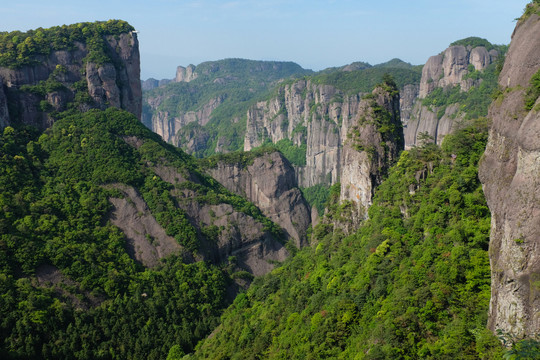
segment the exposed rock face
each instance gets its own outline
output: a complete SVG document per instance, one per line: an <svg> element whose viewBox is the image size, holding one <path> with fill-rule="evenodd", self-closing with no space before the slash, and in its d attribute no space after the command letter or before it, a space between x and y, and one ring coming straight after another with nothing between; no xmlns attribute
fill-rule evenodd
<svg viewBox="0 0 540 360"><path fill-rule="evenodd" d="M281 227L288 238L293 240L298 247L307 245L306 233L311 221L311 213L309 207L297 186L293 169L289 162L278 151L255 158L252 164L244 167L239 163L228 163L224 161L219 162L216 168L209 169L209 174L231 191L239 195L244 196L252 202L269 218Z"/></svg>
<svg viewBox="0 0 540 360"><path fill-rule="evenodd" d="M143 113L142 118L142 122L153 131L161 136L165 141L173 144L179 146L177 134L184 126L190 123L195 122L202 126L206 125L210 121L210 117L213 110L223 103L224 97L218 96L202 106L198 111L189 111L181 114L173 118L170 113L157 110L164 99L162 95L154 98L147 98L147 107Z"/></svg>
<svg viewBox="0 0 540 360"><path fill-rule="evenodd" d="M198 75L195 71L196 66L192 65L188 65L187 68L182 66L178 66L177 69L175 81L178 82L190 82L197 78L199 76Z"/></svg>
<svg viewBox="0 0 540 360"><path fill-rule="evenodd" d="M373 92L374 99L361 99L358 113L355 120L347 133L347 139L343 148L341 160L341 173L340 180L341 184L340 201L350 201L357 210L350 215L354 229L363 219L367 218L367 210L371 204L375 189L382 181L389 167L397 158L404 145L400 116L398 93L392 94L378 86ZM394 127L395 131L387 133L381 133L381 123L386 120L387 125Z"/></svg>
<svg viewBox="0 0 540 360"><path fill-rule="evenodd" d="M414 106L418 97L419 91L419 84L409 84L404 86L404 87L400 92L400 108L401 118L403 126L406 126L411 118Z"/></svg>
<svg viewBox="0 0 540 360"><path fill-rule="evenodd" d="M360 100L360 95L347 96L333 86L313 84L309 81L301 80L281 88L278 96L266 102L259 102L248 111L246 133L244 141L244 150L248 151L263 144L266 138L275 143L283 139L291 139L296 146L307 143L306 152L306 165L296 169L299 186L307 187L322 183L330 184L338 181L340 170L340 152L348 124L356 117Z"/></svg>
<svg viewBox="0 0 540 360"><path fill-rule="evenodd" d="M274 268L273 261L283 262L288 256L288 252L283 245L273 238L271 234L265 230L263 224L251 217L241 212L235 211L231 205L227 204L210 205L192 201L187 202L183 201L179 204L187 213L191 221L202 228L215 226L220 229L216 239L210 240L202 240L201 253L204 259L219 263L226 262L229 256L236 256L236 262L239 267L257 276L264 275Z"/></svg>
<svg viewBox="0 0 540 360"><path fill-rule="evenodd" d="M53 52L48 56L36 56L38 64L17 69L0 68L0 77L5 95L9 102L18 105L11 110L8 121L2 114L2 96L0 92L0 120L0 126L5 126L12 123L20 123L45 128L51 125L53 120L43 108L43 98L21 88L24 85L35 85L52 77L62 85L62 89L46 94L45 100L54 110L61 111L67 109L67 103L73 101L76 90L73 84L84 79L89 92L94 104L86 104L78 110L84 111L92 107L104 109L110 106L118 107L131 112L140 118L142 102L140 75L140 63L138 41L135 33L125 33L118 36L106 36L106 45L112 61L99 66L88 61L85 66L83 59L88 55L88 49L82 43L75 43L75 50L69 51L62 50Z"/></svg>
<svg viewBox="0 0 540 360"><path fill-rule="evenodd" d="M4 90L3 80L0 77L0 129L2 129L9 125L9 114L8 103L6 94Z"/></svg>
<svg viewBox="0 0 540 360"><path fill-rule="evenodd" d="M284 139L290 139L296 146L306 143L306 165L295 168L299 185L303 187L308 187L318 184L332 184L338 182L343 170L343 146L350 128L355 125L358 119L368 106L368 101L361 100L361 94L353 95L347 95L332 86L315 84L310 81L301 80L285 86L279 89L278 96L265 102L259 102L248 111L246 133L244 141L244 150L248 151L263 144L267 139L274 143ZM392 109L399 111L399 96L396 103L392 103ZM409 90L414 93L414 88Z"/></svg>
<svg viewBox="0 0 540 360"><path fill-rule="evenodd" d="M483 70L497 58L497 51L489 53L485 47L477 47L472 49L459 45L457 46L451 46L445 50L442 54L430 57L423 67L419 93L419 98L424 98L435 89L439 87L444 88L460 84L463 90L467 90L468 86L467 82L463 80L463 76L469 73L468 68L469 64L472 64L476 70Z"/></svg>
<svg viewBox="0 0 540 360"><path fill-rule="evenodd" d="M479 85L477 81L470 79L464 79L465 75L469 74L469 65L473 65L475 70L481 71L494 62L498 56L498 52L492 49L489 53L485 47L481 46L473 48L459 45L447 48L443 53L429 58L422 70L422 76L417 97L412 103L409 96L411 89L407 91L402 101L402 119L404 126L405 148L409 148L417 144L417 138L419 134L425 132L433 138L436 144L441 144L444 137L451 132L455 123L463 118L464 114L459 112L459 104L452 105L445 109L443 114L439 114L439 108L422 106L421 101L437 88L445 89L459 85L462 91L468 91L471 87Z"/></svg>
<svg viewBox="0 0 540 360"><path fill-rule="evenodd" d="M306 165L295 168L299 186L307 187L319 184L333 184L341 180L342 200L349 200L355 203L357 223L365 218L367 208L370 204L374 188L378 185L387 166L396 156L403 146L399 106L399 95L390 95L381 88L377 88L369 98L362 99L360 95L346 95L332 86L313 84L309 81L301 80L279 89L278 96L265 102L259 102L248 111L246 135L244 145L246 151L263 144L266 138L275 143L283 139L289 139L296 145L306 144ZM399 130L399 138L382 138L375 123L375 110L387 112L393 126ZM381 146L385 141L387 148ZM354 145L350 138L354 137Z"/></svg>
<svg viewBox="0 0 540 360"><path fill-rule="evenodd" d="M413 114L404 128L405 148L407 149L418 143L417 138L422 133L426 133L433 138L434 142L439 145L441 144L445 136L452 132L454 123L463 118L464 114L457 114L459 109L459 104L452 104L446 108L441 118L438 118L438 112L436 108L432 110L418 102L413 109Z"/></svg>
<svg viewBox="0 0 540 360"><path fill-rule="evenodd" d="M190 222L198 232L198 237L201 244L199 250L203 259L219 263L226 262L230 256L235 256L237 265L241 268L248 271L257 276L265 274L274 268L273 261L283 261L288 257L288 252L285 248L269 231L265 229L263 223L244 213L236 210L229 204L224 203L216 204L205 204L197 199L197 194L191 190L186 189L173 192L180 208L184 210ZM178 172L176 168L162 164L151 169L154 173L168 183L178 186L187 180L197 182L199 178L192 174ZM127 139L128 143L135 144L134 139Z"/></svg>
<svg viewBox="0 0 540 360"><path fill-rule="evenodd" d="M131 187L116 184L115 188L120 189L126 198L113 198L109 199L114 207L111 216L111 222L123 231L126 237L126 241L127 250L131 257L137 260L145 266L150 268L158 265L160 259L168 255L181 252L182 247L178 243L173 237L167 235L165 231L151 214L146 204L140 195Z"/></svg>
<svg viewBox="0 0 540 360"><path fill-rule="evenodd" d="M540 332L540 211L539 203L540 185L540 114L537 110L524 111L524 89L528 88L530 77L540 69L540 17L533 15L519 22L514 32L503 70L499 78L499 84L505 92L503 98L496 101L490 107L489 116L493 122L484 158L480 165L479 174L492 216L490 247L490 260L492 272L491 300L488 326L493 330L501 329L519 336L531 336Z"/></svg>

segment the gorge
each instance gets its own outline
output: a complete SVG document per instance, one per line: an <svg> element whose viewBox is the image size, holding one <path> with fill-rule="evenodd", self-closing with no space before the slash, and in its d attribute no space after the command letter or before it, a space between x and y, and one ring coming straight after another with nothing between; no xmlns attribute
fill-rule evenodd
<svg viewBox="0 0 540 360"><path fill-rule="evenodd" d="M178 67L175 79L141 81L138 35L128 22L114 20L0 34L0 357L8 359L35 358L209 359L244 358L460 358L473 359L534 358L540 353L540 289L538 208L540 61L540 2L532 1L519 18L509 48L474 37L459 40L418 67L396 59L376 65L359 62L314 73L291 62L228 59Z"/></svg>

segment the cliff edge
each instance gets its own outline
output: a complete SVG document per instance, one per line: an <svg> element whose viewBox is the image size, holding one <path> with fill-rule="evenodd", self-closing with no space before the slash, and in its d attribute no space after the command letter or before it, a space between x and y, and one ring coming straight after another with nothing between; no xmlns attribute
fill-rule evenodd
<svg viewBox="0 0 540 360"><path fill-rule="evenodd" d="M137 35L132 26L122 20L110 20L106 22L84 23L46 29L31 30L25 33L13 32L0 35L0 128L10 125L19 124L31 125L44 129L52 125L57 113L68 110L83 112L93 108L104 109L111 106L129 111L141 119L142 97L140 78L140 59Z"/></svg>
<svg viewBox="0 0 540 360"><path fill-rule="evenodd" d="M490 246L490 257L492 276L490 311L488 325L491 330L501 329L519 337L530 336L540 331L540 180L540 108L538 79L540 75L540 16L533 14L520 20L513 34L511 44L499 80L501 93L489 109L489 117L493 122L483 160L480 165L479 173L492 216ZM538 11L538 5L529 5L528 11L535 7Z"/></svg>

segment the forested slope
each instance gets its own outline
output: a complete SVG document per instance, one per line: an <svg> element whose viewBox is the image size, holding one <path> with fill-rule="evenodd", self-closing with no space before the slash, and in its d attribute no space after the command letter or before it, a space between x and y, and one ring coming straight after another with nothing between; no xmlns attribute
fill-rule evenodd
<svg viewBox="0 0 540 360"><path fill-rule="evenodd" d="M253 224L261 223L260 236L279 239L279 230L246 200L230 193L208 176L202 175L183 152L165 144L127 112L111 108L105 111L96 110L59 119L52 128L41 134L34 129L6 127L0 139L0 182L2 190L0 197L0 290L0 353L3 358L121 358L162 359L175 343L187 352L216 325L221 308L225 305L226 290L232 286L231 276L243 276L240 252L238 262L228 263L214 254L215 265L202 261L192 262L213 253L211 245L225 229L206 226L189 215L189 204L214 204L228 207L230 212L252 219ZM151 267L145 265L136 246L131 256L128 250L129 240L123 232L109 221L116 210L110 199L123 199L133 202L121 189L134 187L166 234L177 242L176 250L164 255L159 263ZM170 184L156 173L160 166L175 169L179 177L190 179L181 183L195 190L182 190L180 183ZM147 233L145 239L159 251L160 240Z"/></svg>
<svg viewBox="0 0 540 360"><path fill-rule="evenodd" d="M392 168L386 181L379 187L373 204L369 211L370 219L351 236L343 236L336 225L346 220L339 215L345 212L347 204L332 203L325 219L313 231L315 246L302 250L282 266L264 277L257 279L246 293L239 295L222 318L222 322L215 335L201 344L194 357L219 359L282 358L308 359L313 358L416 359L497 358L502 350L497 340L486 328L490 278L488 251L490 217L477 175L477 163L484 149L487 137L486 120L479 120L447 137L441 149L429 143L402 154L397 165ZM338 187L334 187L333 200L337 199Z"/></svg>

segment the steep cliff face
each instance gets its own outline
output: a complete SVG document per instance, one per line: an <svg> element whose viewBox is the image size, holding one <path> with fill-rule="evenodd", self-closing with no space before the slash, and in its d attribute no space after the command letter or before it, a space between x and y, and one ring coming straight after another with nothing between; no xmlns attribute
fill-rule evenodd
<svg viewBox="0 0 540 360"><path fill-rule="evenodd" d="M475 70L483 70L497 58L498 54L496 50L488 52L486 48L481 46L473 48L460 45L448 47L442 54L430 57L423 68L422 77L420 84L419 97L424 98L428 95L435 89L439 87L443 88L458 85L465 91L471 86L473 80L469 81L462 78L470 72L469 65L473 65Z"/></svg>
<svg viewBox="0 0 540 360"><path fill-rule="evenodd" d="M0 129L2 129L8 126L10 120L9 115L8 101L4 87L2 78L0 78Z"/></svg>
<svg viewBox="0 0 540 360"><path fill-rule="evenodd" d="M199 125L204 126L210 121L211 112L224 102L224 96L217 96L201 106L197 111L189 111L181 113L176 116L172 115L169 111L159 111L158 108L164 98L159 96L155 98L147 98L147 106L143 112L142 117L143 123L149 127L153 131L161 136L165 141L173 144L179 146L177 138L177 133L188 124L195 122Z"/></svg>
<svg viewBox="0 0 540 360"><path fill-rule="evenodd" d="M69 49L52 51L48 56L40 55L33 56L34 64L14 68L0 67L0 75L3 90L0 94L0 126L18 123L36 126L43 129L50 126L54 120L54 112L67 110L74 107L80 111L96 108L104 109L110 106L125 109L140 118L141 114L142 99L140 79L140 63L138 42L136 33L129 32L116 35L106 35L102 36L106 57L97 63L89 55L91 51L86 44L78 41L73 42ZM9 109L7 117L5 108Z"/></svg>
<svg viewBox="0 0 540 360"><path fill-rule="evenodd" d="M538 83L531 85L531 76L537 79L540 66L540 18L536 13L519 21L514 32L503 70L499 78L499 85L503 91L499 97L490 107L489 116L493 122L483 160L480 165L479 174L492 215L490 246L490 258L492 274L491 300L488 326L493 330L501 329L519 336L531 336L540 332L540 214L538 197L540 193L540 119L538 95ZM527 109L524 99L531 100Z"/></svg>
<svg viewBox="0 0 540 360"><path fill-rule="evenodd" d="M198 242L196 260L205 260L217 263L227 263L230 256L235 256L234 265L257 276L266 274L274 268L273 261L284 261L289 254L274 232L268 229L268 224L248 210L240 210L238 204L243 204L243 208L250 206L248 202L236 196L227 194L222 187L215 186L211 189L207 188L212 180L191 169L180 167L161 158L159 164L154 160L146 164L155 177L173 186L171 194L195 231ZM145 211L147 206L142 199L136 197L134 190L116 186L132 200L110 199L115 207L112 217L113 222L125 232L128 239L128 249L135 258L148 266L152 266L162 257L174 252L179 253L182 249L178 244L174 245L163 229L157 224L152 215ZM137 149L141 149L151 144L151 140L134 136L122 137L126 143ZM154 239L150 243L147 238Z"/></svg>
<svg viewBox="0 0 540 360"><path fill-rule="evenodd" d="M338 182L342 174L343 152L345 142L352 126L357 126L359 117L365 117L365 113L370 106L371 100L362 100L361 94L349 95L330 85L315 84L310 81L300 80L279 89L277 96L267 101L258 103L248 111L246 134L244 141L244 150L248 151L269 141L275 143L285 139L290 139L295 146L299 147L305 143L306 148L305 157L305 165L295 166L298 184L303 187L308 187L320 184L332 184ZM399 114L399 95L391 106L393 115ZM374 138L367 141L375 147L375 143L370 141L378 141Z"/></svg>
<svg viewBox="0 0 540 360"><path fill-rule="evenodd" d="M359 225L360 221L367 218L367 210L371 204L375 189L382 181L390 166L397 158L404 145L399 106L399 94L397 89L390 89L382 87L377 87L370 96L361 100L358 113L347 133L347 139L344 144L341 160L341 169L340 180L341 184L340 201L350 201L356 209L351 215L350 223L354 229Z"/></svg>
<svg viewBox="0 0 540 360"><path fill-rule="evenodd" d="M143 123L168 142L181 147L187 152L200 157L222 152L242 150L245 124L245 114L253 99L264 94L275 85L277 81L297 75L312 73L303 69L298 65L290 62L256 61L240 59L226 59L224 60L204 62L198 65L178 66L174 83L145 92L144 99ZM189 137L194 134L197 138Z"/></svg>
<svg viewBox="0 0 540 360"><path fill-rule="evenodd" d="M310 81L301 80L280 88L278 96L264 102L260 102L248 110L246 132L244 143L244 150L248 151L268 141L275 143L284 139L291 139L294 145L306 144L306 166L296 167L299 186L307 187L322 183L330 184L338 181L340 170L340 151L349 125L356 116L360 101L360 95L349 96L332 86L315 84Z"/></svg>
<svg viewBox="0 0 540 360"><path fill-rule="evenodd" d="M419 93L419 84L407 84L400 92L400 110L402 122L403 124L407 124L410 121L414 107L416 103Z"/></svg>
<svg viewBox="0 0 540 360"><path fill-rule="evenodd" d="M348 95L332 86L317 84L305 80L301 80L280 88L277 96L265 102L259 102L248 111L248 119L244 147L246 151L262 145L269 140L274 144L288 138L296 147L306 144L305 165L295 166L297 180L300 186L308 187L320 184L329 185L341 181L341 200L351 200L355 205L354 215L358 221L364 219L372 197L374 188L379 184L388 164L394 160L403 145L399 106L399 94L396 88L377 87L372 94L363 97L359 94L355 95Z"/></svg>
<svg viewBox="0 0 540 360"><path fill-rule="evenodd" d="M260 208L264 214L282 228L287 238L293 240L298 248L307 245L306 233L311 221L311 213L308 205L297 186L293 169L289 162L278 152L263 154L255 158L251 164L245 165L238 161L231 162L226 160L219 161L216 166L208 170L209 174L217 180L229 190L239 195L244 196Z"/></svg>
<svg viewBox="0 0 540 360"><path fill-rule="evenodd" d="M433 138L434 143L441 144L444 136L452 132L455 124L466 117L466 110L460 109L460 102L464 99L465 93L475 87L479 87L484 81L484 87L492 85L482 78L483 74L489 66L493 64L500 55L499 51L495 49L488 50L485 46L467 45L466 41L472 38L459 41L466 45L453 45L446 49L443 53L430 57L423 68L417 99L411 96L403 97L402 120L404 125L405 147L409 148L417 144L418 134L426 133ZM462 96L453 93L454 99L450 99L452 91L456 92L456 86ZM408 89L408 94L412 94L412 89ZM487 46L492 46L484 40Z"/></svg>
<svg viewBox="0 0 540 360"><path fill-rule="evenodd" d="M149 268L155 267L159 264L159 260L169 255L182 252L182 248L179 244L172 236L168 236L166 232L156 220L150 211L147 205L140 195L134 188L120 184L115 184L113 187L121 192L124 198L110 198L109 200L114 207L110 217L113 224L122 230L126 237L126 249L130 256L145 266Z"/></svg>

